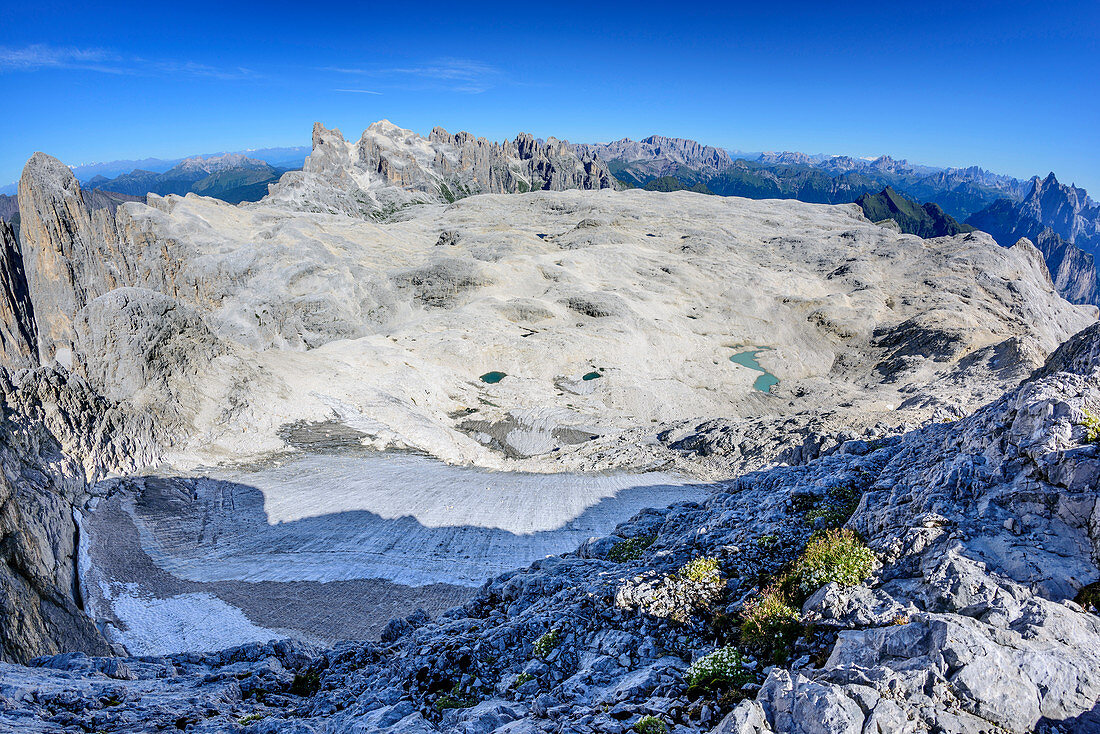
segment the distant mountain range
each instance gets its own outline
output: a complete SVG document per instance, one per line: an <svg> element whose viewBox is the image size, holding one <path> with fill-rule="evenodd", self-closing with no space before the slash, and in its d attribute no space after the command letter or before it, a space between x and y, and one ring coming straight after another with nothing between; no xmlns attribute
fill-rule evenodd
<svg viewBox="0 0 1100 734"><path fill-rule="evenodd" d="M852 203L863 195L880 193L885 187L917 201L934 201L954 218L962 220L1002 198L1021 199L1030 188L1030 182L992 173L976 166L944 169L914 164L884 156L871 160L842 156L816 155L794 152L743 153L729 151L682 138L652 136L638 142L626 139L604 144L575 144L573 149L600 157L623 185L654 190L688 189L720 195L753 198L790 198L817 203Z"/></svg>
<svg viewBox="0 0 1100 734"><path fill-rule="evenodd" d="M1031 240L1043 253L1056 286L1067 299L1074 302L1100 304L1100 291L1096 263L1100 255L1100 205L1090 199L1084 189L1059 183L1053 171L1044 179L1034 178L1028 194L1020 200L1002 199L968 218L967 223L990 234L1003 246L1008 246L1025 237Z"/></svg>
<svg viewBox="0 0 1100 734"><path fill-rule="evenodd" d="M147 158L136 160L121 160L84 164L72 167L73 172L79 182L85 184L97 177L112 179L138 170L156 173L163 173L189 159L198 158L214 158L223 156L228 153L221 152L169 159ZM311 146L295 146L293 147L276 147L232 152L228 154L241 154L248 158L266 163L272 167L288 170L300 169L311 150ZM17 182L0 187L0 195L15 195L17 190Z"/></svg>
<svg viewBox="0 0 1100 734"><path fill-rule="evenodd" d="M1035 238L1047 227L1060 237L1092 255L1100 255L1100 205L1090 199L1084 189L1061 184L1052 171L1045 179L1035 178L1026 196L1018 201L1003 199L970 217L969 223L989 233L1002 244L1010 241L1014 242L1021 237Z"/></svg>
<svg viewBox="0 0 1100 734"><path fill-rule="evenodd" d="M751 198L787 198L827 204L858 203L872 221L893 220L903 232L930 238L980 229L989 233L1003 246L1011 246L1024 236L1043 252L1057 290L1072 302L1100 304L1095 261L1100 254L1100 208L1081 188L1059 184L1052 173L1044 179L1021 180L973 166L965 168L934 168L884 156L870 160L846 156L816 155L794 152L736 153L685 139L654 136L638 141L624 139L604 144L575 144L575 150L601 158L622 185L657 191L691 190L698 193Z"/></svg>
<svg viewBox="0 0 1100 734"><path fill-rule="evenodd" d="M149 192L161 195L194 193L219 199L235 204L244 201L257 201L268 193L269 184L276 183L290 168L276 167L263 160L252 158L239 153L227 153L210 156L197 156L180 160L163 172L141 169L135 169L111 179L99 173L81 183L85 203L92 209L108 208L113 212L119 204L129 201L145 201ZM19 226L18 200L14 193L0 195L0 220L11 222L17 234ZM267 152L270 157L282 156L299 149L272 149ZM95 164L109 167L113 164Z"/></svg>
<svg viewBox="0 0 1100 734"><path fill-rule="evenodd" d="M346 140L340 131L315 123L313 134L313 152L301 171L286 174L272 189L267 201L300 211L340 213L381 219L412 204L453 202L464 197L485 193L507 194L574 189L616 189L616 181L606 165L589 153L575 152L568 143L551 137L544 141L522 132L513 141L495 142L463 132L452 134L441 127L435 127L426 138L383 119L369 125L356 143Z"/></svg>
<svg viewBox="0 0 1100 734"><path fill-rule="evenodd" d="M288 169L274 167L264 161L247 157L242 154L224 154L219 156L187 158L163 173L137 169L112 179L98 174L83 185L87 189L109 191L138 196L154 193L161 195L196 193L234 203L258 200L267 194L268 184L275 183Z"/></svg>
<svg viewBox="0 0 1100 734"><path fill-rule="evenodd" d="M634 187L643 187L652 180L670 177L680 180L686 188L720 173L733 165L734 159L729 151L681 138L652 136L640 141L626 139L604 144L575 144L572 149L579 154L593 156L607 162L610 170L624 184Z"/></svg>

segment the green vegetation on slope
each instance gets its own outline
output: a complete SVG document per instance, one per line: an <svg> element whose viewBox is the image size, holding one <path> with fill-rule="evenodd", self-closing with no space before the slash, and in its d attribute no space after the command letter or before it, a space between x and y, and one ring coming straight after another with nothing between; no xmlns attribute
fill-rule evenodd
<svg viewBox="0 0 1100 734"><path fill-rule="evenodd" d="M684 190L705 194L714 194L703 182L698 182L690 186L686 185L676 177L670 176L664 176L659 178L653 179L646 183L643 188L649 191L670 192Z"/></svg>
<svg viewBox="0 0 1100 734"><path fill-rule="evenodd" d="M878 194L865 194L856 200L869 220L877 222L889 219L894 220L903 232L920 236L924 238L947 236L974 231L974 227L960 223L948 214L937 204L929 202L922 205L899 194L890 187L886 187Z"/></svg>
<svg viewBox="0 0 1100 734"><path fill-rule="evenodd" d="M194 193L215 198L235 204L245 201L257 201L268 193L268 185L277 182L286 169L273 167L265 163L258 161L210 173L200 170L177 167L163 173L139 170L110 179L98 175L85 185L90 190L100 190L141 197L154 193L161 195Z"/></svg>
<svg viewBox="0 0 1100 734"><path fill-rule="evenodd" d="M232 169L214 173L194 183L190 188L194 193L219 199L235 204L245 201L257 201L268 193L268 185L277 182L283 171L269 167L261 169Z"/></svg>

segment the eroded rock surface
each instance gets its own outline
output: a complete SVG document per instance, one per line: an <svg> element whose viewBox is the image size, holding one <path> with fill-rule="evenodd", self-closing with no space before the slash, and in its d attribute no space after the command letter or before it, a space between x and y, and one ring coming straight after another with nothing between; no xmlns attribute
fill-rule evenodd
<svg viewBox="0 0 1100 734"><path fill-rule="evenodd" d="M604 190L604 169L554 140L495 145L436 129L427 140L382 121L355 145L318 125L311 160L260 202L239 207L188 194L91 211L68 169L42 153L31 158L20 185L21 243L5 242L4 354L14 371L3 372L0 595L3 657L32 665L0 665L0 725L30 731L186 728L218 732L250 724L260 731L625 731L645 713L681 731L1019 731L1090 726L1100 692L1100 625L1090 609L1097 578L1100 381L1095 307L1072 306L1057 295L1040 252L1027 241L1003 249L982 233L924 240L870 224L855 207ZM302 426L325 426L357 448L412 449L454 463L537 471L669 468L711 480L705 501L643 511L607 537L487 581L470 601L434 619L422 612L387 624L376 643L342 643L327 651L269 641L284 617L267 608L271 626L238 628L265 641L217 654L107 660L54 653L113 651L89 616L81 578L119 579L81 572L83 514L129 501L117 488L137 484L130 500L185 506L188 523L167 515L158 541L196 531L195 559L217 544L230 492L201 505L191 477L161 477L228 461L274 462L301 447ZM815 532L842 524L861 533L875 553L875 572L858 584L808 589L772 650L744 640L737 625L767 586L788 574ZM724 692L689 686L690 664L719 645L740 646L745 656L736 685ZM198 580L174 578L156 600L224 611ZM301 501L278 508L246 487L257 526L303 510ZM729 360L747 348L779 383L766 392L753 388L759 372ZM150 636L111 609L120 632ZM107 475L140 473L145 479L101 482ZM501 500L474 492L469 504ZM219 592L240 600L240 585Z"/></svg>
<svg viewBox="0 0 1100 734"><path fill-rule="evenodd" d="M0 717L29 731L49 731L52 723L152 731L182 718L197 731L219 731L245 721L263 731L330 732L339 731L624 732L644 715L656 716L677 732L1094 732L1100 691L1100 615L1072 600L1097 580L1100 455L1089 431L1089 415L1100 406L1100 326L1092 326L1060 350L1037 375L969 417L916 430L874 445L863 444L803 466L775 468L716 485L707 501L644 511L605 538L488 581L473 600L433 621L421 613L391 623L377 644L345 643L316 656L304 648L255 645L206 656L107 661L61 656L0 669L0 692L10 704ZM837 497L859 500L851 516L835 520L862 531L878 559L878 568L861 585L826 585L806 601L798 633L782 642L779 665L758 657L728 622L785 567L830 515L819 511ZM745 647L740 695L723 697L688 686L689 664L723 643ZM715 558L715 574L691 572L690 560ZM623 541L646 538L622 553ZM676 613L660 599L676 600Z"/></svg>
<svg viewBox="0 0 1100 734"><path fill-rule="evenodd" d="M10 224L6 222L0 222L0 363L13 369L36 366L38 362L38 347L37 326L35 321L18 241Z"/></svg>
<svg viewBox="0 0 1100 734"><path fill-rule="evenodd" d="M357 430L376 448L415 449L451 462L536 471L674 468L706 477L814 457L841 442L825 437L879 435L941 415L964 415L1024 377L1052 348L1095 318L1094 307L1072 307L1057 296L1034 247L999 248L981 233L923 241L867 223L855 208L645 192L567 191L471 196L447 205L426 203L379 221L305 211L279 194L241 207L197 196L170 196L89 213L67 167L37 154L24 172L26 221L21 246L43 361L59 360L109 394L146 406L172 407L173 461L179 466L261 457L287 447L280 434L286 424L337 420ZM366 134L365 161L387 156L434 166L436 145L456 167L467 155L470 171L495 170L482 141L435 132L429 142L380 123ZM361 155L334 133L320 128L304 176L319 176L303 202L346 195ZM780 380L768 395L752 388L757 373L728 359L743 348L759 348L762 367ZM402 197L416 186L387 180L377 191ZM539 158L540 144L520 141L518 150ZM494 371L507 376L492 384L479 378ZM490 175L479 190L502 190Z"/></svg>

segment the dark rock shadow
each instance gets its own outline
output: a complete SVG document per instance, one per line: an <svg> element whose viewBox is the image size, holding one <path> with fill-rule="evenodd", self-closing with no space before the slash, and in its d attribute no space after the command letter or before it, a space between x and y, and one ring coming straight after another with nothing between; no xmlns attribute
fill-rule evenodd
<svg viewBox="0 0 1100 734"><path fill-rule="evenodd" d="M1034 730L1038 734L1100 734L1100 704L1096 704L1093 709L1072 718L1061 720L1056 720L1045 717L1038 722Z"/></svg>
<svg viewBox="0 0 1100 734"><path fill-rule="evenodd" d="M409 515L388 518L367 510L341 511L271 524L261 489L247 484L205 477L142 476L120 480L113 494L85 519L91 564L98 583L131 584L152 598L164 599L187 593L208 593L241 610L253 624L310 642L328 645L340 639L375 639L391 618L404 617L421 608L434 615L470 599L484 580L543 557L572 551L591 536L602 536L646 507L674 504L651 499L689 493L698 497L698 486L686 493L686 486L658 484L624 488L594 504L553 530L523 534L502 529L461 525L428 527ZM106 618L117 626L124 626L119 619Z"/></svg>

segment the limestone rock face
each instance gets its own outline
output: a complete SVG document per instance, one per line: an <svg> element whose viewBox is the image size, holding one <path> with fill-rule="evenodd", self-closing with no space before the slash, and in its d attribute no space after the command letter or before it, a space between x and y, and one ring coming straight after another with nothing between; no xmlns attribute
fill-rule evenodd
<svg viewBox="0 0 1100 734"><path fill-rule="evenodd" d="M550 190L615 188L614 180L605 164L589 154L576 154L567 143L551 138L541 143L528 134L520 134L514 141L497 143L462 132L453 135L436 126L427 138L383 120L371 124L356 144L349 143L338 130L329 130L317 122L314 127L312 153L301 172L290 172L271 188L270 201L305 211L321 211L371 217L385 217L410 204L451 201L478 193L522 193L535 190Z"/></svg>
<svg viewBox="0 0 1100 734"><path fill-rule="evenodd" d="M11 226L6 222L0 222L0 363L12 369L37 366L38 362L38 345L37 330L19 246Z"/></svg>
<svg viewBox="0 0 1100 734"><path fill-rule="evenodd" d="M117 273L109 266L108 243L114 240L113 219L108 209L91 210L85 205L80 187L70 169L56 159L41 153L35 153L24 169L19 186L21 252L38 328L38 352L42 362L58 361L71 367L74 335L72 320L74 314L96 296L117 285Z"/></svg>
<svg viewBox="0 0 1100 734"><path fill-rule="evenodd" d="M307 166L265 201L237 206L194 195L158 197L88 214L66 168L41 155L28 164L23 196L42 224L23 230L24 261L58 270L60 280L27 278L36 321L65 336L57 345L69 365L120 399L139 383L160 385L145 396L191 387L197 396L179 444L224 456L222 441L234 436L232 451L265 452L281 447L280 425L297 421L368 420L373 446L418 449L442 459L499 468L511 460L547 456L555 469L593 470L674 462L686 472L723 474L780 460L803 462L858 435L942 415L961 416L1028 373L1055 346L1095 318L1095 309L1069 306L1056 295L1035 248L1000 249L983 233L922 240L873 226L855 208L605 189L541 191L523 196L483 194L445 203L435 186L463 179L470 190L512 190L535 175L547 187L604 185L560 144L529 139L498 145L436 129L428 139L378 122L354 145L319 125ZM174 345L193 343L208 358L176 357L150 370L112 365L97 350L154 355L160 338ZM151 334L142 323L187 312L187 334L209 333L229 350L216 357L203 340ZM760 347L763 367L780 380L767 397L752 388L757 374L729 362L734 350ZM111 290L141 288L169 299L157 307L145 297L140 308ZM838 411L829 427L810 428L822 406ZM392 204L405 209L381 221L361 218ZM492 388L478 378L496 370L510 377ZM226 420L224 405L248 405ZM128 346L103 341L117 330Z"/></svg>
<svg viewBox="0 0 1100 734"><path fill-rule="evenodd" d="M1093 374L1100 363L1100 324L1093 324L1065 342L1049 356L1041 368L1035 371L1035 376L1045 376L1060 372L1064 372L1087 376Z"/></svg>
<svg viewBox="0 0 1100 734"><path fill-rule="evenodd" d="M1074 186L1061 184L1052 172L1044 179L1035 178L1031 192L1016 206L1015 211L1020 222L1036 222L1051 229L1065 240L1092 254L1100 254L1100 205L1090 199L1084 190Z"/></svg>
<svg viewBox="0 0 1100 734"><path fill-rule="evenodd" d="M1098 275L1094 256L1067 242L1049 228L1045 228L1036 236L1034 244L1044 256L1056 289L1068 300L1074 303L1100 304L1100 275Z"/></svg>
<svg viewBox="0 0 1100 734"><path fill-rule="evenodd" d="M1083 189L1060 183L1051 172L1045 179L1034 178L1028 193L1019 201L1001 199L968 218L966 222L991 234L1002 246L1009 246L1021 238L1028 238L1042 250L1059 291L1069 300L1080 303L1098 303L1095 257L1100 256L1100 205L1090 199Z"/></svg>
<svg viewBox="0 0 1100 734"><path fill-rule="evenodd" d="M570 189L586 190L616 188L608 168L594 156L582 153L576 154L568 143L551 137L544 143L523 132L512 142L494 143L463 132L452 135L442 128L436 127L430 132L429 141L438 148L435 161L447 181L457 189L456 198L466 193L520 193L539 190L560 191Z"/></svg>
<svg viewBox="0 0 1100 734"><path fill-rule="evenodd" d="M604 161L620 161L634 164L637 170L656 177L678 173L682 166L698 171L704 179L732 167L734 161L728 151L687 139L658 136L654 135L638 141L623 139L609 143L587 144L576 144L571 147L579 154L589 154Z"/></svg>
<svg viewBox="0 0 1100 734"><path fill-rule="evenodd" d="M59 652L68 649L80 649L95 654L110 654L110 649L90 618L81 610L76 575L76 530L72 510L83 489L83 483L78 477L66 476L66 468L56 444L40 429L14 446L10 437L0 451L4 474L0 479L0 585L0 611L6 623L0 628L0 659L25 661L37 655ZM51 468L47 459L52 453L55 464Z"/></svg>
<svg viewBox="0 0 1100 734"><path fill-rule="evenodd" d="M83 380L51 366L16 374L0 369L4 418L0 426L0 571L0 613L5 621L0 627L0 659L25 661L35 656L79 649L94 654L110 654L110 648L83 608L83 594L79 581L80 511L89 497L89 486L108 472L133 470L151 463L156 454L155 430L149 420L130 420L125 412L97 395Z"/></svg>
<svg viewBox="0 0 1100 734"><path fill-rule="evenodd" d="M106 655L111 649L84 610L79 578L80 510L88 499L91 484L107 472L132 470L155 461L159 440L153 417L157 409L132 420L103 394L129 400L132 409L140 405L135 393L148 382L165 383L164 369L179 370L177 336L187 329L167 317L175 312L167 295L145 295L157 304L148 308L115 309L116 315L95 297L117 285L127 262L117 250L111 210L90 211L69 169L50 157L37 153L26 166L21 184L23 246L17 245L7 224L0 225L4 256L0 265L0 340L5 370L0 376L5 416L0 432L0 461L4 469L0 485L0 605L5 621L0 636L0 656L7 660L26 660L33 656L77 649ZM84 371L95 381L95 389L68 370ZM126 296L126 291L112 291L108 303ZM163 387L158 394L163 404L172 405ZM40 358L47 366L15 374L18 369L38 366Z"/></svg>

